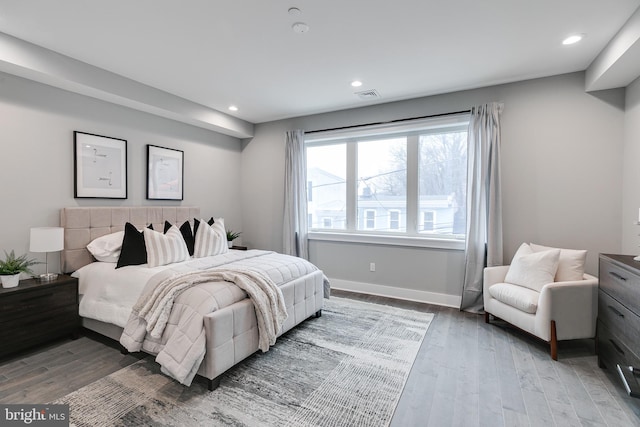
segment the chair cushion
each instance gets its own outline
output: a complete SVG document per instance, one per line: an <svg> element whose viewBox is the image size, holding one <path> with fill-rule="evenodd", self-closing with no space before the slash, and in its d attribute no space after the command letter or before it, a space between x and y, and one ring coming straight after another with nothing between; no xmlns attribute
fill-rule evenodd
<svg viewBox="0 0 640 427"><path fill-rule="evenodd" d="M528 244L523 243L514 256L504 281L513 284L525 287L538 292L541 292L543 286L554 281L559 261L560 249L555 249L539 252L534 252Z"/></svg>
<svg viewBox="0 0 640 427"><path fill-rule="evenodd" d="M538 304L539 293L526 287L505 283L498 283L489 287L489 292L492 297L503 303L530 314L536 313Z"/></svg>
<svg viewBox="0 0 640 427"><path fill-rule="evenodd" d="M564 249L560 248L560 254L558 268L555 277L555 282L566 281L574 281L583 280L587 251L585 250ZM554 248L531 243L530 246L534 252L539 252L554 249Z"/></svg>

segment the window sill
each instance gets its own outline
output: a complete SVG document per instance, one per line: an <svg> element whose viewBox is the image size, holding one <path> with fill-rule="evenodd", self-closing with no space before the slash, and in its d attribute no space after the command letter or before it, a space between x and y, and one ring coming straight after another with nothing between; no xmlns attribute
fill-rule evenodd
<svg viewBox="0 0 640 427"><path fill-rule="evenodd" d="M394 236L382 235L327 232L310 232L308 235L309 240L372 244L409 247L432 248L464 251L465 247L465 241L456 239L435 238L404 236Z"/></svg>

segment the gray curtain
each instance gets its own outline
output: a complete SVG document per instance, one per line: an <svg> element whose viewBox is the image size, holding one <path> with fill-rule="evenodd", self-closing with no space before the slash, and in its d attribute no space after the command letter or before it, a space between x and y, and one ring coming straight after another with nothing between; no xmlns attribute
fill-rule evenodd
<svg viewBox="0 0 640 427"><path fill-rule="evenodd" d="M468 133L467 222L465 257L465 271L461 305L460 310L478 313L483 312L483 270L485 266L503 265L503 249L500 157L501 128L500 121L503 105L498 103L491 103L472 108Z"/></svg>
<svg viewBox="0 0 640 427"><path fill-rule="evenodd" d="M307 190L306 167L306 153L304 143L304 130L295 130L285 132L285 183L284 206L283 241L283 253L308 259L307 230Z"/></svg>

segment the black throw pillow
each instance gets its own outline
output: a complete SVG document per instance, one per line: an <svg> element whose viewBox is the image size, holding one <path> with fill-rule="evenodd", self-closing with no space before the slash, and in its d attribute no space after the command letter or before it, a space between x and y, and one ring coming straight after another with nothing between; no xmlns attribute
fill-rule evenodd
<svg viewBox="0 0 640 427"><path fill-rule="evenodd" d="M143 232L138 231L136 227L130 223L126 222L124 229L124 237L121 252L115 269L130 265L139 265L147 263L147 255L145 242Z"/></svg>
<svg viewBox="0 0 640 427"><path fill-rule="evenodd" d="M179 228L179 229L186 244L188 249L189 255L192 256L194 252L195 241L194 234L191 229L191 227L188 221L185 221ZM172 224L165 220L164 229L164 234L171 228Z"/></svg>
<svg viewBox="0 0 640 427"><path fill-rule="evenodd" d="M194 227L193 232L194 240L197 233L197 232L200 222L198 219L194 218ZM214 224L214 219L212 216L207 222L210 226Z"/></svg>
<svg viewBox="0 0 640 427"><path fill-rule="evenodd" d="M187 246L190 257L194 255L195 239L194 234L188 221L185 221L179 228L185 242Z"/></svg>

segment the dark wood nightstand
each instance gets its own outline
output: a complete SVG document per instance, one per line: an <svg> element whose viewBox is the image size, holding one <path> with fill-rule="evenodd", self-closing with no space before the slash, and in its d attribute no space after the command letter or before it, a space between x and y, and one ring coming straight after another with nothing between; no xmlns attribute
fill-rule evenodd
<svg viewBox="0 0 640 427"><path fill-rule="evenodd" d="M238 246L234 245L229 249L240 250L246 250L244 251L248 250L248 247L246 246Z"/></svg>
<svg viewBox="0 0 640 427"><path fill-rule="evenodd" d="M74 337L80 326L80 318L78 312L78 279L64 275L59 275L56 280L42 282L38 279L21 280L18 286L13 288L0 288L0 344L0 358L59 337L67 335Z"/></svg>

